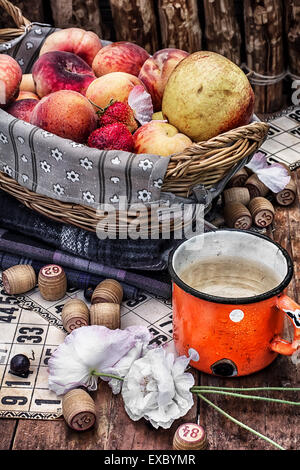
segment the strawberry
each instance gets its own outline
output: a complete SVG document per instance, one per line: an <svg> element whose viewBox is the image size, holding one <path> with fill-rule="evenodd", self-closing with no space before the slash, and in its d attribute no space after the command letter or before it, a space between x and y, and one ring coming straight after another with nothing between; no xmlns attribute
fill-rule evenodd
<svg viewBox="0 0 300 470"><path fill-rule="evenodd" d="M88 139L88 146L102 150L121 150L131 152L133 152L134 144L132 135L124 123L116 122L99 128L91 133Z"/></svg>
<svg viewBox="0 0 300 470"><path fill-rule="evenodd" d="M127 126L130 132L133 133L138 127L137 121L134 116L134 113L130 106L127 103L111 100L109 104L104 108L102 108L97 105L93 103L92 104L98 108L97 113L99 116L100 127L117 122L120 122Z"/></svg>

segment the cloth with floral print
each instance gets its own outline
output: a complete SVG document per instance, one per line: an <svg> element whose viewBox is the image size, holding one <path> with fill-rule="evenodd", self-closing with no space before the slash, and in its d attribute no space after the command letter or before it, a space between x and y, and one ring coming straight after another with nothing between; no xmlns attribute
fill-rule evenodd
<svg viewBox="0 0 300 470"><path fill-rule="evenodd" d="M82 144L58 137L52 133L33 126L23 121L17 120L0 108L0 170L15 179L20 185L39 194L62 201L86 205L96 208L101 204L113 204L118 205L123 200L130 204L156 202L160 200L161 187L170 158L153 155L139 155L118 151L101 151L90 148ZM19 63L23 73L30 73L33 65L38 56L39 48L46 37L56 30L49 25L34 23L26 28L24 35L0 45L0 53L10 54ZM109 42L103 41L104 46Z"/></svg>

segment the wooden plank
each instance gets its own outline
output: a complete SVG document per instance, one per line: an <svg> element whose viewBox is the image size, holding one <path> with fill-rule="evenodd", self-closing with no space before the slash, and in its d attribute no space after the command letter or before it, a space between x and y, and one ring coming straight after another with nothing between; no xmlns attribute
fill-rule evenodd
<svg viewBox="0 0 300 470"><path fill-rule="evenodd" d="M289 55L289 67L291 72L297 76L300 76L300 59L299 55L300 45L300 0L287 0L284 2L286 14L285 16L286 22L285 29Z"/></svg>
<svg viewBox="0 0 300 470"><path fill-rule="evenodd" d="M100 37L102 37L102 23L100 9L97 0L89 0L88 2L81 0L64 0L63 2L59 0L50 0L53 17L55 26L61 28L76 27L95 32Z"/></svg>
<svg viewBox="0 0 300 470"><path fill-rule="evenodd" d="M0 419L0 437L1 435L0 444L0 450L8 450L11 448L14 436L15 429L17 425L17 420L13 419Z"/></svg>
<svg viewBox="0 0 300 470"><path fill-rule="evenodd" d="M226 57L238 65L241 65L241 38L240 27L237 19L235 5L232 0L204 0L205 24L205 34L207 45L207 49L211 51L216 52Z"/></svg>
<svg viewBox="0 0 300 470"><path fill-rule="evenodd" d="M193 52L201 50L202 34L198 16L198 11L197 0L178 0L175 2L171 2L167 0L158 0L158 9L161 29L162 45L165 48L176 48L184 50L188 52Z"/></svg>
<svg viewBox="0 0 300 470"><path fill-rule="evenodd" d="M277 77L285 71L283 43L283 4L281 0L244 0L246 62L250 71L265 76ZM283 105L283 82L282 80L277 83L267 85L259 84L253 84L256 100L256 111L263 113L271 113L280 110ZM260 79L261 77L254 75L253 79Z"/></svg>
<svg viewBox="0 0 300 470"><path fill-rule="evenodd" d="M153 0L145 2L140 0L110 0L110 4L113 18L117 41L127 41L135 43L145 48L149 53L153 53L159 49L158 42L157 25L157 21L155 13Z"/></svg>
<svg viewBox="0 0 300 470"><path fill-rule="evenodd" d="M193 407L185 417L173 424L170 430L156 430L143 419L134 423L125 412L121 395L113 396L109 386L101 383L98 391L91 394L95 400L97 413L97 419L96 426L92 430L82 433L75 432L67 426L64 420L48 421L20 420L16 433L13 445L13 450L30 450L34 449L47 450L112 450L119 449L123 450L154 449L172 449L173 434L181 423L188 421L197 422L197 397L195 397L195 403ZM194 371L195 376L197 381L198 372Z"/></svg>

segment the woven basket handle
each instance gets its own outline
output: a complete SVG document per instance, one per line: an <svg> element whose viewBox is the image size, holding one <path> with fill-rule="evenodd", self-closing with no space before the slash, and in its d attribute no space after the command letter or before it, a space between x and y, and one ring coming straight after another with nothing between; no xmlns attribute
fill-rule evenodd
<svg viewBox="0 0 300 470"><path fill-rule="evenodd" d="M13 5L10 1L6 0L0 0L0 7L1 7L11 16L15 23L17 27L17 28L22 29L29 25L31 23L28 19L24 17L21 11L17 6Z"/></svg>

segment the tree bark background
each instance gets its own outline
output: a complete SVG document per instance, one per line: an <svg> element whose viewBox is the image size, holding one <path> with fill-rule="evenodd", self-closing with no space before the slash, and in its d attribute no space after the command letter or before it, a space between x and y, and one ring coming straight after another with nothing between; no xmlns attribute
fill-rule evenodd
<svg viewBox="0 0 300 470"><path fill-rule="evenodd" d="M56 27L65 28L74 26L93 31L101 37L102 37L102 23L99 5L97 0L84 0L86 1L78 0L50 0L54 23Z"/></svg>
<svg viewBox="0 0 300 470"><path fill-rule="evenodd" d="M265 76L278 76L285 71L285 67L283 41L283 4L281 0L244 0L245 37L246 59L248 68L255 73ZM262 113L272 112L281 108L283 103L283 79L277 83L266 85L255 85L253 86L256 97L256 110ZM254 78L259 78L254 73Z"/></svg>
<svg viewBox="0 0 300 470"><path fill-rule="evenodd" d="M145 48L149 53L153 53L158 50L159 46L158 41L157 26L157 22L155 13L153 0L110 0L110 4L113 18L116 35L116 39L119 41L124 40L136 43Z"/></svg>
<svg viewBox="0 0 300 470"><path fill-rule="evenodd" d="M231 0L203 0L205 16L205 36L208 50L221 54L231 60L239 66L241 63L241 42L242 42L240 30L235 9L235 2Z"/></svg>
<svg viewBox="0 0 300 470"><path fill-rule="evenodd" d="M25 0L22 1L18 0L12 0L12 3L16 6L20 8L24 17L33 22L44 22L44 1L42 0L27 1ZM0 15L0 28L14 28L15 24L11 17L1 8Z"/></svg>
<svg viewBox="0 0 300 470"><path fill-rule="evenodd" d="M289 68L291 72L297 76L300 76L300 0L286 0L285 4L286 12L285 19L286 17L286 37L288 46L289 58Z"/></svg>
<svg viewBox="0 0 300 470"><path fill-rule="evenodd" d="M178 0L171 2L167 0L158 0L158 11L160 24L162 44L162 48L171 47L185 50L188 52L193 52L201 50L202 42L202 34L198 14L197 0Z"/></svg>

